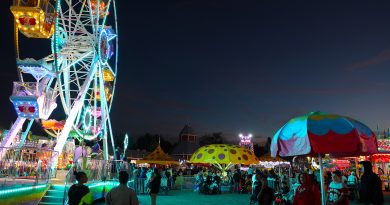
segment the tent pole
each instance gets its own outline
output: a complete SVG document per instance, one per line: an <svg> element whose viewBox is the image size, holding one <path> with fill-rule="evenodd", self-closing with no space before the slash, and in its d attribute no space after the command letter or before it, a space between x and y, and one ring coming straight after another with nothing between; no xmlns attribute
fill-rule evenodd
<svg viewBox="0 0 390 205"><path fill-rule="evenodd" d="M358 157L355 157L355 168L356 176L355 174L356 177L360 176L358 165L358 159L359 161Z"/></svg>
<svg viewBox="0 0 390 205"><path fill-rule="evenodd" d="M322 205L325 205L325 193L324 186L323 171L323 166L321 154L318 154L319 161L320 165L320 175L321 191L321 199Z"/></svg>

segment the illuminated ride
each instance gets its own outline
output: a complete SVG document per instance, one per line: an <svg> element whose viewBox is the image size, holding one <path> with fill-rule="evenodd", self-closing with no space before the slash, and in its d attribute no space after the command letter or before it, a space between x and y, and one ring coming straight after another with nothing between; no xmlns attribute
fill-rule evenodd
<svg viewBox="0 0 390 205"><path fill-rule="evenodd" d="M112 104L117 74L118 48L118 42L115 0L14 0L10 9L14 16L16 60L19 81L14 82L11 100L17 113L18 117L7 135L1 143L0 147L8 147L22 128L25 122L29 121L26 134L34 121L38 121L48 134L58 139L54 148L57 154L52 156L53 163L52 167L56 166L59 156L69 135L80 140L92 140L98 137L103 140L104 159L108 159L108 150L107 137L113 138L109 114ZM47 55L39 60L22 56L23 52L20 45L28 44L37 38L51 39L51 48L36 48L37 52L47 51ZM49 118L56 106L59 100L66 117L57 121ZM22 134L20 144L25 141L26 136ZM0 149L0 161L4 151Z"/></svg>
<svg viewBox="0 0 390 205"><path fill-rule="evenodd" d="M252 140L251 142L252 136L252 134L249 134L245 135L240 133L239 135L240 139L239 146L240 146L247 147L245 148L252 150L250 151L254 151L254 148Z"/></svg>

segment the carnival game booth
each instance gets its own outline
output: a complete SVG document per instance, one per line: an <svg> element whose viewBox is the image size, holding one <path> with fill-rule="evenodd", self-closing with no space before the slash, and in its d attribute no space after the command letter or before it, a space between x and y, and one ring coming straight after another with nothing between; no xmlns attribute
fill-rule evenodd
<svg viewBox="0 0 390 205"><path fill-rule="evenodd" d="M383 189L385 190L389 190L390 184L390 139L379 139L378 142L378 153L376 154L371 155L368 159L369 161L370 159L373 164L373 171L378 174L382 181Z"/></svg>
<svg viewBox="0 0 390 205"><path fill-rule="evenodd" d="M271 157L279 156L283 157L304 155L305 156L318 157L320 168L321 200L323 205L325 205L325 190L323 179L323 170L322 157L326 154L333 155L339 157L354 157L364 155L369 155L376 154L378 150L377 140L376 136L372 130L362 123L351 118L339 115L320 112L312 112L305 115L293 118L278 130L274 136L271 143Z"/></svg>
<svg viewBox="0 0 390 205"><path fill-rule="evenodd" d="M136 160L136 164L140 165L141 164L157 165L162 166L179 165L179 162L175 160L163 151L160 145L158 145L158 147L152 152L142 159L140 160Z"/></svg>
<svg viewBox="0 0 390 205"><path fill-rule="evenodd" d="M206 145L198 149L191 157L189 163L196 164L210 164L216 168L219 172L211 180L208 176L204 177L200 176L195 185L198 187L201 193L212 193L216 192L218 193L222 192L231 191L232 189L228 182L227 171L229 171L236 165L243 165L247 166L252 165L257 165L259 161L255 154L251 150L241 146L224 144L213 144L209 145Z"/></svg>
<svg viewBox="0 0 390 205"><path fill-rule="evenodd" d="M271 155L272 154L268 153L264 155L263 155L258 158L259 160L259 166L267 169L282 168L289 168L290 166L290 162L287 161L277 156L278 157L271 157Z"/></svg>
<svg viewBox="0 0 390 205"><path fill-rule="evenodd" d="M173 166L178 166L179 162L175 160L170 156L164 152L160 145L158 145L156 149L141 160L136 160L136 164L139 166L150 167L157 167L159 168ZM147 193L147 188L146 186L147 182L145 178L136 178L135 182L135 188L137 193ZM161 181L161 188L166 194L167 192L168 183L169 183L171 179L168 179L163 177ZM178 177L176 181L177 185L178 184L180 180ZM170 176L172 176L172 173L170 173Z"/></svg>

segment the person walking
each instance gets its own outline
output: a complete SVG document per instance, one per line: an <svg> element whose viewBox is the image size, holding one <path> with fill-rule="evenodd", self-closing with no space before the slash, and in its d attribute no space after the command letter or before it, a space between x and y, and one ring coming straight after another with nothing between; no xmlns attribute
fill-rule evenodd
<svg viewBox="0 0 390 205"><path fill-rule="evenodd" d="M351 171L350 175L348 177L347 186L350 190L351 195L350 198L352 200L356 198L361 198L359 197L358 188L358 180L356 176L354 171Z"/></svg>
<svg viewBox="0 0 390 205"><path fill-rule="evenodd" d="M258 205L272 205L275 199L274 193L273 189L269 187L267 183L268 183L267 177L263 176L261 179L261 188L257 196L258 201Z"/></svg>
<svg viewBox="0 0 390 205"><path fill-rule="evenodd" d="M300 184L301 185L297 188L293 201L293 205L318 205L321 203L320 200L320 191L318 187L318 186L312 184L312 179L308 174L304 173L299 175L298 180Z"/></svg>
<svg viewBox="0 0 390 205"><path fill-rule="evenodd" d="M328 191L327 203L325 204L332 205L349 205L348 194L348 190L346 186L342 181L342 172L339 170L337 170L333 172L333 181L330 183Z"/></svg>
<svg viewBox="0 0 390 205"><path fill-rule="evenodd" d="M83 141L81 141L80 145L75 149L74 154L73 162L76 170L85 170L86 168L86 162L87 152L86 143Z"/></svg>
<svg viewBox="0 0 390 205"><path fill-rule="evenodd" d="M110 190L107 194L105 198L105 201L107 205L139 205L139 202L136 194L134 190L128 187L127 184L129 177L128 173L125 171L120 171L119 175L119 179L120 185Z"/></svg>
<svg viewBox="0 0 390 205"><path fill-rule="evenodd" d="M349 185L353 186L357 185L357 178L354 171L351 171L350 175L348 176L348 180L347 185Z"/></svg>
<svg viewBox="0 0 390 205"><path fill-rule="evenodd" d="M240 187L241 179L241 173L239 169L236 169L233 175L233 181L234 185L233 192L238 192L239 194L240 189L239 191Z"/></svg>
<svg viewBox="0 0 390 205"><path fill-rule="evenodd" d="M153 171L153 173L151 177L149 182L148 182L150 190L151 205L156 205L157 195L160 189L161 179L161 177L157 168L154 168Z"/></svg>
<svg viewBox="0 0 390 205"><path fill-rule="evenodd" d="M382 183L380 179L372 170L372 166L371 162L367 161L360 162L363 166L362 171L364 172L361 178L360 189L359 188L360 201L362 205L367 205L371 204L376 205L383 205L384 203L384 198L382 190Z"/></svg>
<svg viewBox="0 0 390 205"><path fill-rule="evenodd" d="M68 192L68 204L71 205L77 205L92 204L93 202L93 197L88 187L84 185L88 180L88 179L87 175L83 172L76 172L76 179L78 183L71 186Z"/></svg>

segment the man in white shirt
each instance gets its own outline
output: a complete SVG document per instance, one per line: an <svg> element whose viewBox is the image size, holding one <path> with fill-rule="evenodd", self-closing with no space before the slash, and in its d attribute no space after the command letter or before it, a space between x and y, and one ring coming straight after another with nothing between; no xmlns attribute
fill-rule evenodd
<svg viewBox="0 0 390 205"><path fill-rule="evenodd" d="M121 171L119 174L119 179L120 185L110 190L107 194L105 198L105 201L107 205L139 205L139 202L136 194L134 190L130 189L127 185L128 179L129 179L129 175L125 171Z"/></svg>

